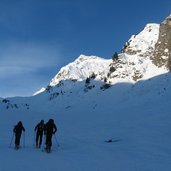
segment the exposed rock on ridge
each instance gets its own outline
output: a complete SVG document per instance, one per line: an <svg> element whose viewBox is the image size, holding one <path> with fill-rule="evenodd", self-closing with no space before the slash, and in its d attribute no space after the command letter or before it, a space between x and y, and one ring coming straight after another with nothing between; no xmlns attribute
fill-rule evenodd
<svg viewBox="0 0 171 171"><path fill-rule="evenodd" d="M163 67L165 67L171 71L171 14L160 24L159 33L159 38L155 46L155 50L153 55L151 59L152 59L153 63L159 67L165 66Z"/></svg>

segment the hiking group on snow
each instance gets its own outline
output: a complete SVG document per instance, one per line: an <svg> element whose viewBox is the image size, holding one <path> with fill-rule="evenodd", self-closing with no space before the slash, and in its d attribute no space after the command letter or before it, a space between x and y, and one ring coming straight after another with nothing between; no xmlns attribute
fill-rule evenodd
<svg viewBox="0 0 171 171"><path fill-rule="evenodd" d="M46 145L45 149L48 153L51 152L52 140L52 135L56 135L54 134L58 131L57 130L56 124L55 124L53 119L49 119L49 120L45 125L44 120L42 120L36 125L34 130L36 134L36 140L35 138L36 144L36 148L41 148L42 143L43 135L45 136L45 145ZM13 131L15 135L15 149L19 149L20 145L20 141L22 133L23 132L25 132L25 129L21 121L20 120L16 126L15 124ZM13 136L12 139L13 141ZM11 142L10 145L11 147Z"/></svg>

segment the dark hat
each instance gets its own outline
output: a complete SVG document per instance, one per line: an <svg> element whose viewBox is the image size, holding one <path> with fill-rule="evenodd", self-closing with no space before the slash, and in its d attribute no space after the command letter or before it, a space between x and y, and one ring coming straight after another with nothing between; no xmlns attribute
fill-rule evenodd
<svg viewBox="0 0 171 171"><path fill-rule="evenodd" d="M22 122L20 121L19 120L18 125L22 125Z"/></svg>
<svg viewBox="0 0 171 171"><path fill-rule="evenodd" d="M54 123L54 120L53 119L49 119L50 124L51 123Z"/></svg>

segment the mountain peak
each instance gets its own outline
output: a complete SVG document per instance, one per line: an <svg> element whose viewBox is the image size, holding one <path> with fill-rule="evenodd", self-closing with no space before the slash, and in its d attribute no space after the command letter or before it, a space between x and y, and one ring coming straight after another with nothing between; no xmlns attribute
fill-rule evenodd
<svg viewBox="0 0 171 171"><path fill-rule="evenodd" d="M147 56L152 55L150 54L154 51L155 45L158 39L159 31L159 24L151 23L149 24L147 24L144 29L140 33L136 35L132 35L131 37L126 44L125 44L123 49L122 50L123 52L129 55L137 55L146 57Z"/></svg>
<svg viewBox="0 0 171 171"><path fill-rule="evenodd" d="M53 79L51 80L50 85L51 86L53 86L57 85L60 81L65 80L75 80L80 81L84 80L92 75L93 73L99 75L103 76L107 74L106 72L108 71L109 65L111 61L112 60L108 60L95 56L90 56L80 55L76 60L61 68L61 69ZM96 78L99 79L101 78Z"/></svg>
<svg viewBox="0 0 171 171"><path fill-rule="evenodd" d="M85 61L91 59L96 59L101 58L96 56L90 55L92 56L87 56L83 54L82 54L74 61L76 62L80 62Z"/></svg>

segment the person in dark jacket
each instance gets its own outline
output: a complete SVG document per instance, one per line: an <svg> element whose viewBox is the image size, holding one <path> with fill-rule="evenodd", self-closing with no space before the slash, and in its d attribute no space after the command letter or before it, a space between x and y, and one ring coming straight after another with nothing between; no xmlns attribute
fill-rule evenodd
<svg viewBox="0 0 171 171"><path fill-rule="evenodd" d="M36 135L36 146L37 148L41 148L43 134L45 126L44 121L45 120L42 120L36 125L35 130L36 132L37 130Z"/></svg>
<svg viewBox="0 0 171 171"><path fill-rule="evenodd" d="M20 145L20 140L22 132L23 130L25 133L25 127L24 129L23 125L21 121L20 120L16 126L15 124L13 131L15 134L15 148L18 149L19 149Z"/></svg>
<svg viewBox="0 0 171 171"><path fill-rule="evenodd" d="M52 135L56 133L57 132L57 128L55 124L53 119L48 119L50 120L46 123L45 128L46 142L46 148L47 152L50 152L51 151L52 141Z"/></svg>

